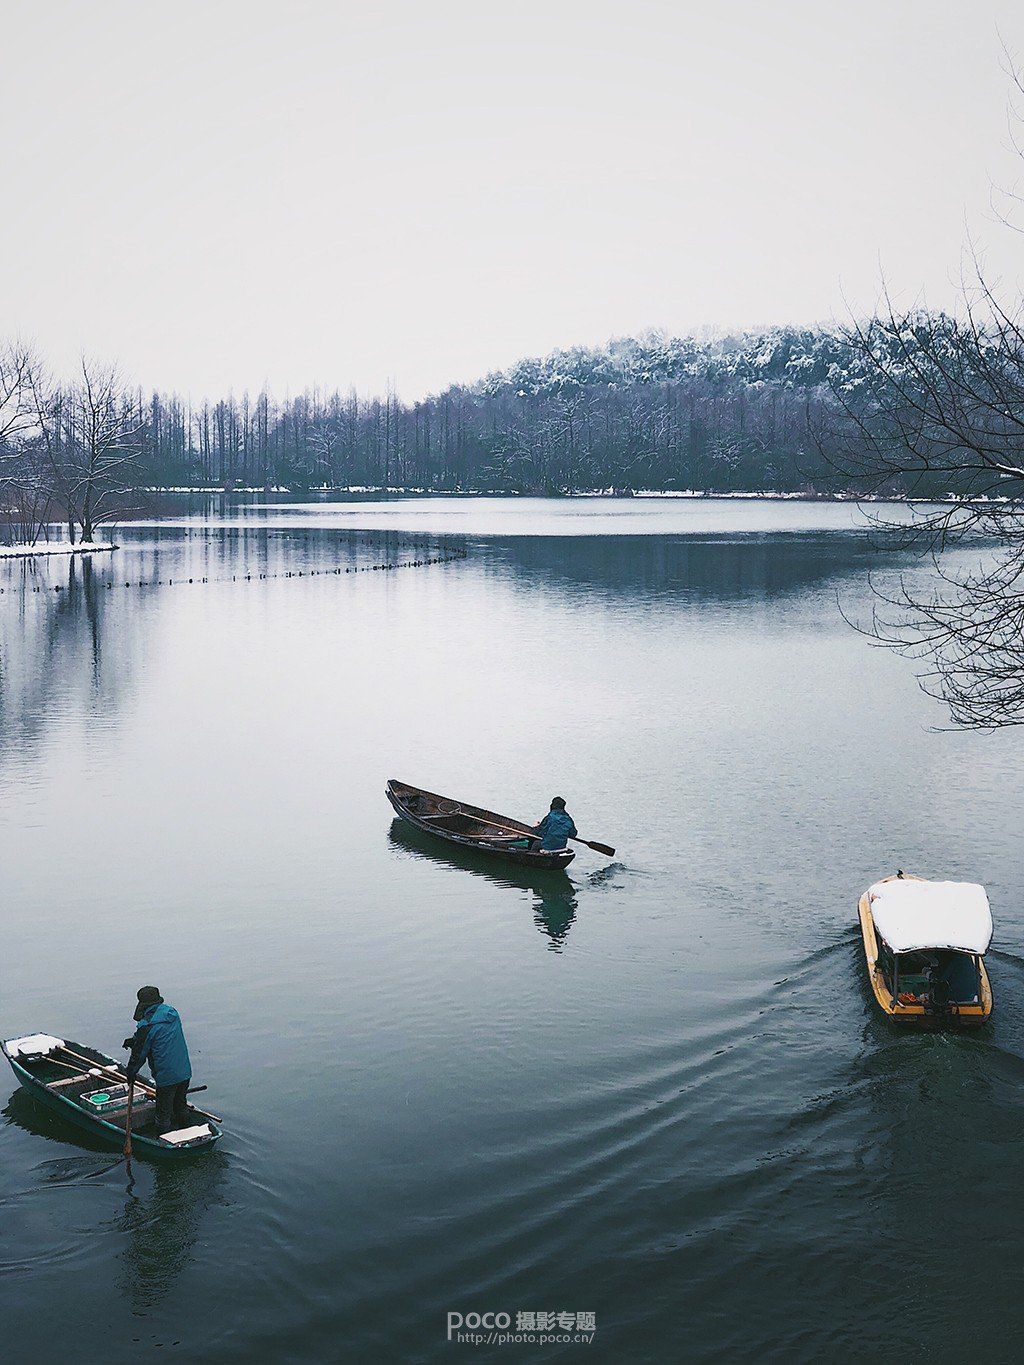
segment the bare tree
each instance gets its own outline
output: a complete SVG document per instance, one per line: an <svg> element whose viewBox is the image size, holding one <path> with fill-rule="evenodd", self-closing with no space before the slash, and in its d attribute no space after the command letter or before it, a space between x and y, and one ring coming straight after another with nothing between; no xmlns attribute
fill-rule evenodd
<svg viewBox="0 0 1024 1365"><path fill-rule="evenodd" d="M930 552L932 575L905 575L895 588L880 592L869 630L878 642L924 660L922 686L946 702L955 725L989 729L1024 723L1024 301L992 287L973 243L968 243L961 278L961 305L956 316L895 308L887 292L882 313L868 324L850 327L844 339L858 361L833 391L847 420L846 440L832 451L834 464L860 485L917 499L901 516L875 515L875 523ZM946 551L976 541L981 555L972 568L956 568ZM1006 227L1019 231L1011 210L1023 200L1006 195L1011 212L1002 215ZM1024 96L1021 75L1009 64L1015 95ZM1010 103L1011 130L1024 124L1020 111ZM1014 138L1015 151L1024 161L1024 143Z"/></svg>
<svg viewBox="0 0 1024 1365"><path fill-rule="evenodd" d="M68 509L69 521L77 523L81 542L93 541L97 526L120 515L135 492L136 476L141 454L145 417L135 394L124 385L116 368L82 359L80 381L51 400L47 412L52 426L50 449L54 469Z"/></svg>
<svg viewBox="0 0 1024 1365"><path fill-rule="evenodd" d="M34 362L30 349L15 341L0 348L0 451L7 450L32 432L35 426L36 414L32 391L31 374Z"/></svg>
<svg viewBox="0 0 1024 1365"><path fill-rule="evenodd" d="M52 500L53 488L43 450L32 381L38 365L30 350L19 343L10 343L0 351L0 488L3 492L8 520L14 538L18 543L34 545L43 530Z"/></svg>
<svg viewBox="0 0 1024 1365"><path fill-rule="evenodd" d="M317 407L314 412L307 439L311 457L312 476L314 481L332 486L336 478L336 454L341 442L341 434L336 414L330 411L323 412Z"/></svg>
<svg viewBox="0 0 1024 1365"><path fill-rule="evenodd" d="M13 541L19 545L34 546L46 528L54 499L54 486L44 448L38 438L19 445L11 461L9 472L5 475L4 490L8 505Z"/></svg>
<svg viewBox="0 0 1024 1365"><path fill-rule="evenodd" d="M908 574L895 589L882 591L869 630L879 642L925 660L923 686L947 703L955 724L985 728L1024 722L1024 658L1017 646L1024 620L1024 306L1002 303L977 269L958 317L897 311L887 298L885 313L868 324L852 327L846 337L860 364L835 393L848 422L845 438L831 447L834 466L861 488L912 500L896 514L873 510L875 526L930 553L934 572L930 579ZM957 572L945 552L975 540L988 546L979 567Z"/></svg>

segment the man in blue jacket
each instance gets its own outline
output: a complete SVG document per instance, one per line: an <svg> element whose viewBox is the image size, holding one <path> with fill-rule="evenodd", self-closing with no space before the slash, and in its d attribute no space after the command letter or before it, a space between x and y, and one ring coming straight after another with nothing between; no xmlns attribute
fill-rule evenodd
<svg viewBox="0 0 1024 1365"><path fill-rule="evenodd" d="M133 1083L144 1062L148 1061L153 1076L156 1092L156 1125L158 1132L163 1133L188 1125L190 1118L187 1093L191 1079L191 1065L180 1018L176 1010L165 1002L155 986L144 986L137 993L138 1002L133 1016L138 1025L134 1035L124 1040L124 1047L132 1049L127 1068L128 1080Z"/></svg>
<svg viewBox="0 0 1024 1365"><path fill-rule="evenodd" d="M549 812L535 828L535 832L540 838L539 848L543 851L565 850L569 837L576 837L578 832L572 819L565 809L566 803L562 797L555 797L551 800Z"/></svg>

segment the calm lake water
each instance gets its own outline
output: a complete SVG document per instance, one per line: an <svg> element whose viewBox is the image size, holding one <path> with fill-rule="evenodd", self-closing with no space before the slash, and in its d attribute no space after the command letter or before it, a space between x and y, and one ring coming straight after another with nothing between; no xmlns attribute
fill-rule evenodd
<svg viewBox="0 0 1024 1365"><path fill-rule="evenodd" d="M92 564L0 565L0 864L3 870L2 1036L45 1030L119 1052L139 985L155 981L184 1017L196 1075L227 1132L215 1155L172 1169L135 1162L135 1179L5 1080L0 1097L0 1314L4 1361L135 1360L155 1347L187 1361L686 1360L1015 1358L1024 1347L1020 1155L1024 1124L1023 739L943 732L944 712L919 691L911 663L870 647L840 616L869 609L868 573L921 572L904 556L876 554L853 508L800 503L413 500L215 509L118 532L119 551ZM855 928L858 894L895 868L985 881L996 915L994 1024L971 1036L898 1034L872 1011ZM445 854L395 825L383 789L390 775L532 819L560 792L584 835L616 845L612 862L581 848L566 878L534 878ZM598 1330L591 1346L476 1347L445 1342L447 1312L593 1311ZM423 557L443 543L469 549L466 560L391 572L325 572Z"/></svg>

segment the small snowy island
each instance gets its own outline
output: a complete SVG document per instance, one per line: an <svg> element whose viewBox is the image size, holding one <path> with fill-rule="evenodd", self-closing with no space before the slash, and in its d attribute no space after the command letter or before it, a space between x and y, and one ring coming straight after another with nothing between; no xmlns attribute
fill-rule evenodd
<svg viewBox="0 0 1024 1365"><path fill-rule="evenodd" d="M42 556L61 556L109 552L118 548L116 544L86 541L75 544L66 543L56 544L46 542L34 545L18 544L7 546L0 546L0 558L18 558Z"/></svg>

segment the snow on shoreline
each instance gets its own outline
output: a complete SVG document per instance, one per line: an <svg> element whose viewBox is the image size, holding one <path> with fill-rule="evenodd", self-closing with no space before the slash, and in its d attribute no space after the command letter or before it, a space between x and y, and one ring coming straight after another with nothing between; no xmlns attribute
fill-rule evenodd
<svg viewBox="0 0 1024 1365"><path fill-rule="evenodd" d="M118 548L114 543L81 542L74 545L66 544L51 544L45 542L34 546L24 544L8 546L0 546L0 558L20 558L40 556L62 556L112 551Z"/></svg>
<svg viewBox="0 0 1024 1365"><path fill-rule="evenodd" d="M279 504L283 506L316 505L307 501L309 495L376 495L385 500L396 497L447 499L516 499L551 502L604 499L609 500L644 499L730 501L785 501L815 503L857 504L882 503L934 503L935 499L905 496L899 497L873 493L820 493L804 490L741 490L721 491L701 489L639 489L617 492L612 488L579 491L550 495L513 490L463 489L434 489L417 487L343 486L314 485L306 494L297 494L287 487L275 486L271 488L239 486L229 490L218 486L150 486L143 491L154 494L191 494L221 497L239 494L289 495L298 501ZM976 503L1006 503L1007 497L981 494L972 501ZM956 495L949 495L941 501L958 502Z"/></svg>

